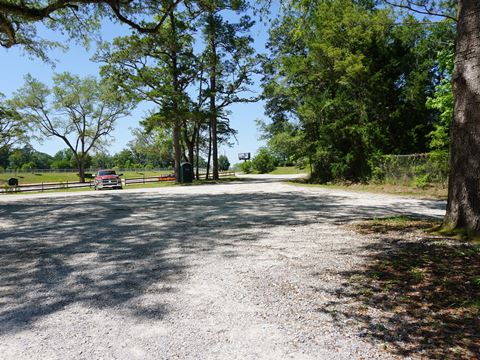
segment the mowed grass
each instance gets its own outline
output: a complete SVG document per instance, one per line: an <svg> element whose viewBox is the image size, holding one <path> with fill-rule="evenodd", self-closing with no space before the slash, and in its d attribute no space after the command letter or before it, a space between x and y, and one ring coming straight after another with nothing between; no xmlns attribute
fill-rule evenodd
<svg viewBox="0 0 480 360"><path fill-rule="evenodd" d="M447 199L447 189L440 186L430 186L423 188L419 188L411 186L402 185L380 184L361 184L357 183L351 184L314 184L308 183L303 180L290 181L289 184L298 186L315 187L327 189L334 189L352 191L378 193L389 194L412 197L422 199L445 200Z"/></svg>
<svg viewBox="0 0 480 360"><path fill-rule="evenodd" d="M185 186L212 185L225 183L229 183L235 181L245 181L245 179L241 179L234 177L224 177L218 180L194 180L192 183L178 184L173 181L169 181L151 182L145 184L141 183L130 184L122 188L125 189L131 189L154 188L159 188L177 186ZM91 192L95 191L93 187L92 188L86 187L80 187L82 188L56 189L49 190L30 192L11 192L0 194L3 195L18 195L39 194L59 192ZM123 191L118 189L105 189L98 191L107 193L111 191Z"/></svg>
<svg viewBox="0 0 480 360"><path fill-rule="evenodd" d="M56 193L95 192L95 189L92 187L81 187L77 188L69 188L55 189L40 191L18 192L12 192L4 193L0 194L0 196L19 195L43 194L50 193ZM160 182L154 182L145 184L141 183L128 185L123 187L123 189L131 189L154 188L169 187L179 185L172 181L164 181ZM105 189L97 191L100 192L110 193L112 191L123 191L120 189Z"/></svg>
<svg viewBox="0 0 480 360"><path fill-rule="evenodd" d="M8 179L12 178L16 178L19 180L19 184L26 184L54 182L78 182L79 178L76 172L63 172L41 173L32 172L30 173L0 173L0 185L7 183ZM119 172L123 174L122 178L129 178L150 177L171 174L174 170L151 171L147 170L143 171L139 170L137 171Z"/></svg>
<svg viewBox="0 0 480 360"><path fill-rule="evenodd" d="M148 188L166 187L171 186L187 186L208 185L212 185L231 182L236 181L241 181L244 179L239 179L235 177L224 177L217 180L204 180L206 179L195 180L191 183L187 183L177 184L173 181L165 181L142 184L141 183L128 185L123 188L127 189Z"/></svg>
<svg viewBox="0 0 480 360"><path fill-rule="evenodd" d="M280 175L299 174L306 174L307 172L307 170L305 169L301 169L297 167L290 166L288 166L283 167L278 167L273 171L268 174Z"/></svg>

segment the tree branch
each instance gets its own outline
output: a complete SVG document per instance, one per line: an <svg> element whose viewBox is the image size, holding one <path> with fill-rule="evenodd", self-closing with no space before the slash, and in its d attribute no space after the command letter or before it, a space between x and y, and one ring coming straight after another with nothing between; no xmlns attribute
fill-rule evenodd
<svg viewBox="0 0 480 360"><path fill-rule="evenodd" d="M0 46L7 47L11 47L18 44L16 35L17 31L12 24L16 23L20 24L23 22L34 22L46 19L52 19L54 13L64 9L71 9L75 18L78 18L75 12L80 10L81 5L105 5L109 7L115 18L141 33L156 33L163 24L171 11L184 0L178 0L172 1L165 9L163 13L153 26L145 26L140 23L127 17L122 11L121 1L115 0L63 0L49 1L47 5L32 4L28 4L24 1L12 2L9 0L0 0L0 33L4 33L8 40L0 41ZM124 6L128 9L128 5Z"/></svg>
<svg viewBox="0 0 480 360"><path fill-rule="evenodd" d="M426 15L447 18L455 21L459 21L456 17L443 13L437 12L429 9L425 3L421 4L415 2L410 0L400 0L399 2L391 0L384 0L385 3L392 6L404 9L421 14ZM422 9L419 8L424 8Z"/></svg>

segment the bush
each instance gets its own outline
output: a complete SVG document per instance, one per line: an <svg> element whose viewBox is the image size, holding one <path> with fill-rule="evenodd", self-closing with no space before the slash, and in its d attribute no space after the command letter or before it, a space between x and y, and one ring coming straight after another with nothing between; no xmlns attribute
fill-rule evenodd
<svg viewBox="0 0 480 360"><path fill-rule="evenodd" d="M373 166L375 167L372 167L370 180L374 183L382 183L385 179L385 172L382 168L378 166Z"/></svg>
<svg viewBox="0 0 480 360"><path fill-rule="evenodd" d="M304 169L308 167L309 166L309 162L308 158L299 158L294 162L294 166L300 169Z"/></svg>
<svg viewBox="0 0 480 360"><path fill-rule="evenodd" d="M246 162L239 164L239 167L242 172L246 174L248 174L252 173L252 163L250 161L246 161Z"/></svg>
<svg viewBox="0 0 480 360"><path fill-rule="evenodd" d="M425 175L420 175L414 178L413 183L413 184L415 187L423 189L427 187L430 183L431 182L429 174L423 174Z"/></svg>
<svg viewBox="0 0 480 360"><path fill-rule="evenodd" d="M227 171L230 167L230 163L227 156L223 155L222 155L218 157L219 170L222 171Z"/></svg>
<svg viewBox="0 0 480 360"><path fill-rule="evenodd" d="M31 170L35 168L36 167L34 163L32 162L26 162L28 163L24 163L21 167L21 170Z"/></svg>
<svg viewBox="0 0 480 360"><path fill-rule="evenodd" d="M54 169L68 169L72 168L71 164L69 160L61 159L59 160L54 160L51 164L51 168Z"/></svg>
<svg viewBox="0 0 480 360"><path fill-rule="evenodd" d="M275 159L269 152L266 148L261 148L258 153L252 160L252 166L254 170L260 173L267 173L271 172L276 169L275 163Z"/></svg>

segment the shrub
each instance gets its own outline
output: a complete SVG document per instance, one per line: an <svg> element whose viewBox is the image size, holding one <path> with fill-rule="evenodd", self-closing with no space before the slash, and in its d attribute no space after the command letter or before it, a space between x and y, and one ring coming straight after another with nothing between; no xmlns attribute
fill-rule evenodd
<svg viewBox="0 0 480 360"><path fill-rule="evenodd" d="M35 164L32 162L26 162L28 163L24 163L21 167L21 170L31 170L35 168Z"/></svg>
<svg viewBox="0 0 480 360"><path fill-rule="evenodd" d="M70 162L69 160L61 159L59 160L55 160L51 163L50 167L53 169L69 169L72 167Z"/></svg>
<svg viewBox="0 0 480 360"><path fill-rule="evenodd" d="M413 183L413 184L415 187L424 189L425 188L429 185L431 181L431 177L430 174L423 174L425 175L420 175L414 178Z"/></svg>
<svg viewBox="0 0 480 360"><path fill-rule="evenodd" d="M246 162L240 164L239 167L242 172L246 174L248 174L252 173L252 163L250 161L246 161Z"/></svg>
<svg viewBox="0 0 480 360"><path fill-rule="evenodd" d="M230 167L230 163L227 156L223 155L222 155L218 157L219 170L222 171L227 171Z"/></svg>
<svg viewBox="0 0 480 360"><path fill-rule="evenodd" d="M266 148L261 148L258 152L256 156L252 159L252 165L254 169L255 170L260 173L268 173L276 169L275 163L275 159Z"/></svg>

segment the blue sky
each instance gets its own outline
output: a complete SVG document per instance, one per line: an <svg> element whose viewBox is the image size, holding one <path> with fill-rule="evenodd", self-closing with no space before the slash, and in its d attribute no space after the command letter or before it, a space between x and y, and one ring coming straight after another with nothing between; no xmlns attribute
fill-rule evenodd
<svg viewBox="0 0 480 360"><path fill-rule="evenodd" d="M0 48L0 92L9 97L12 93L23 85L24 81L23 76L29 73L46 84L51 84L51 80L54 73L67 71L82 76L92 75L98 76L100 64L89 61L95 50L93 43L90 50L71 42L57 33L45 32L45 36L50 40L62 41L69 44L68 52L52 51L51 57L57 60L54 68L38 59L32 58L19 48L8 49ZM264 113L263 102L244 104L234 104L230 109L232 113L230 117L232 128L238 130L237 141L233 147L221 146L219 153L227 155L231 163L238 163L238 152L250 152L254 154L263 143L258 140L259 135L255 123L256 119L265 118ZM130 117L120 119L113 134L114 138L109 148L111 154L120 151L132 138L130 128L138 127L138 122L147 112L150 107L146 104L141 104L132 113ZM102 39L109 41L116 36L125 35L131 32L127 27L105 21L101 30ZM260 22L256 23L251 34L255 41L254 45L258 52L265 52L265 44L268 36L266 27ZM52 155L59 150L65 148L65 144L60 140L49 138L40 143L33 141L33 146L38 150ZM251 90L260 95L261 89L258 83Z"/></svg>

